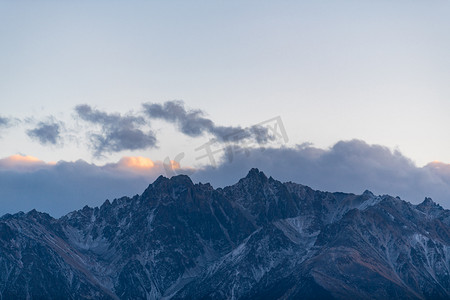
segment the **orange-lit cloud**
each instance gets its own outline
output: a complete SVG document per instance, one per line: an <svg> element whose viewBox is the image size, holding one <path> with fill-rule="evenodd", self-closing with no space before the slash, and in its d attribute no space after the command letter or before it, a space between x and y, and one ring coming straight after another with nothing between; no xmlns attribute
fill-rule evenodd
<svg viewBox="0 0 450 300"><path fill-rule="evenodd" d="M450 167L450 164L440 161L436 160L435 160L431 162L427 165L438 166Z"/></svg>
<svg viewBox="0 0 450 300"><path fill-rule="evenodd" d="M11 161L18 162L30 163L34 163L38 162L42 163L44 162L35 157L27 155L23 155L17 154L15 155L13 155L7 158L8 159Z"/></svg>
<svg viewBox="0 0 450 300"><path fill-rule="evenodd" d="M161 175L170 176L165 169L169 166L164 166L163 162L151 160L150 158L139 156L125 156L120 159L117 163L109 163L99 167L101 168L115 172L124 172L131 173L142 176L157 175L157 176ZM172 169L170 170L175 170L180 169L180 164L175 161L170 161Z"/></svg>
<svg viewBox="0 0 450 300"><path fill-rule="evenodd" d="M122 158L116 163L110 163L103 166L104 168L130 172L142 175L155 174L161 174L166 175L166 169L161 161L154 161L149 158L145 157L138 156L134 157L127 156ZM175 161L171 160L170 163L171 170L178 170L181 168L179 163Z"/></svg>
<svg viewBox="0 0 450 300"><path fill-rule="evenodd" d="M120 174L127 176L131 175L144 176L146 177L164 175L169 177L176 174L172 174L174 170L180 170L182 169L179 162L171 160L170 162L170 166L166 166L160 161L154 161L149 158L140 156L125 156L115 163L108 163L104 165L97 165L93 164L91 165L101 170L108 172L117 176L121 176ZM36 157L27 155L16 154L2 159L0 159L0 170L8 170L20 172L33 172L40 169L53 169L56 165L67 164L68 162L61 161L57 162L54 161L48 162L41 160ZM194 171L190 168L184 168L184 170ZM168 173L168 169L172 171Z"/></svg>
<svg viewBox="0 0 450 300"><path fill-rule="evenodd" d="M134 169L150 169L154 167L155 167L155 163L150 159L145 157L138 156L136 157L123 157L118 163L119 165Z"/></svg>
<svg viewBox="0 0 450 300"><path fill-rule="evenodd" d="M24 171L31 171L47 166L47 163L33 156L17 154L1 159L0 160L0 168L6 169L10 169Z"/></svg>
<svg viewBox="0 0 450 300"><path fill-rule="evenodd" d="M180 169L180 163L176 161L172 160L170 160L171 168L174 170Z"/></svg>
<svg viewBox="0 0 450 300"><path fill-rule="evenodd" d="M449 164L439 161L436 160L426 165L425 168L431 170L433 173L441 175L448 174L450 174L450 164Z"/></svg>

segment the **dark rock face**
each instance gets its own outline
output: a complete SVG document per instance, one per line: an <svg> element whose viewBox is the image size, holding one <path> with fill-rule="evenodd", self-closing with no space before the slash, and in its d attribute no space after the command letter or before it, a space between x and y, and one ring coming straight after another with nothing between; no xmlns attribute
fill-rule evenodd
<svg viewBox="0 0 450 300"><path fill-rule="evenodd" d="M160 176L141 196L120 198L96 208L85 207L59 219L34 211L24 214L6 215L0 218L0 299L161 299L444 299L450 299L450 211L444 209L428 198L418 206L389 196L376 196L367 190L361 195L315 191L303 185L279 182L253 168L247 176L234 185L221 189L214 189L208 184L193 184L189 177L181 175L168 179Z"/></svg>

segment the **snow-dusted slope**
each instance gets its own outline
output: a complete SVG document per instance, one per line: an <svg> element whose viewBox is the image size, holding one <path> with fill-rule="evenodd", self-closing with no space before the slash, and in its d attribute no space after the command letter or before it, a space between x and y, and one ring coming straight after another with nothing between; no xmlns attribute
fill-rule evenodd
<svg viewBox="0 0 450 300"><path fill-rule="evenodd" d="M140 196L107 201L99 208L85 207L56 220L45 214L34 211L27 214L6 215L0 218L0 299L40 298L109 299L202 299L247 299L251 298L282 299L298 298L307 299L450 299L450 213L428 198L417 206L389 196L376 196L367 191L360 195L315 191L305 186L293 183L282 183L266 176L257 169L252 169L247 176L234 185L223 189L214 189L208 184L195 184L185 175L168 178L160 177Z"/></svg>

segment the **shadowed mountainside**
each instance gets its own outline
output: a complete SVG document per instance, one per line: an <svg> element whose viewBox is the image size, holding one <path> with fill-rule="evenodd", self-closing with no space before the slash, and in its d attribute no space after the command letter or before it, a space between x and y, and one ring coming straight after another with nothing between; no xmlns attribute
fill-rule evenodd
<svg viewBox="0 0 450 300"><path fill-rule="evenodd" d="M387 195L377 197L367 190L361 195L316 191L306 186L290 182L282 183L253 168L247 176L232 186L215 189L209 184L193 184L189 177L181 175L169 179L161 176L139 196L120 198L96 208L85 207L57 219L36 211L0 217L0 299L52 298L95 299L247 299L251 298L284 299L294 298L313 299L450 299L450 212L427 198L418 206Z"/></svg>

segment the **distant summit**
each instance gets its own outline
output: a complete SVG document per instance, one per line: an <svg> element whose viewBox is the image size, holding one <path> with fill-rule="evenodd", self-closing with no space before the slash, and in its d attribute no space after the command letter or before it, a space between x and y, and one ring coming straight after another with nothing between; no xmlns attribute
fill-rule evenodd
<svg viewBox="0 0 450 300"><path fill-rule="evenodd" d="M367 190L365 190L362 195L365 196L373 197L374 195L371 191Z"/></svg>

